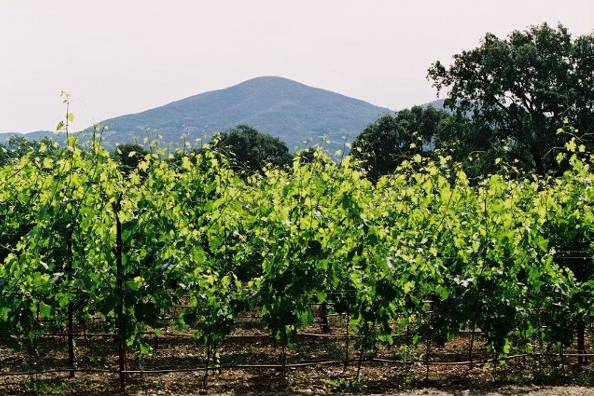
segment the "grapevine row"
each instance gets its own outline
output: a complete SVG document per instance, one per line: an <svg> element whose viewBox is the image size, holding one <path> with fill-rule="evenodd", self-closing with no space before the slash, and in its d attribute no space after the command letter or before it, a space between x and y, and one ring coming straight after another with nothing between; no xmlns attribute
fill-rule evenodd
<svg viewBox="0 0 594 396"><path fill-rule="evenodd" d="M160 333L172 316L207 350L207 366L240 314L258 309L264 327L283 351L296 345L298 331L314 321L313 305L349 316L348 328L356 333L359 363L380 344L391 344L406 331L415 344L424 339L443 344L464 329L480 330L496 358L517 351L529 354L538 346L569 346L578 334L578 352L584 353L584 325L594 311L594 187L593 156L569 146L565 160L569 169L557 178L524 178L509 172L471 182L449 156L435 162L418 157L403 163L395 173L371 183L350 156L336 163L320 150L308 163L297 157L290 169L270 169L248 177L235 174L224 156L206 147L202 152L167 156L158 150L143 157L135 171L125 173L99 143L84 149L71 137L66 148L53 156L45 156L46 146L0 168L0 342L36 354L36 340L54 324L67 323L70 368L77 367L72 340L74 323L98 318L110 325L118 335L120 373L126 373L126 349L142 354L151 352L145 332Z"/></svg>

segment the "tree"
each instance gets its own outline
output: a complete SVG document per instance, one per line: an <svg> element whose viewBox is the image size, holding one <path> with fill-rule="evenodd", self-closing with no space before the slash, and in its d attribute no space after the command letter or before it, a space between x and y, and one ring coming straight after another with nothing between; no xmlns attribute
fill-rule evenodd
<svg viewBox="0 0 594 396"><path fill-rule="evenodd" d="M116 146L113 155L114 159L120 164L120 168L124 174L128 174L137 168L138 165L144 158L149 152L142 146L138 144L120 144Z"/></svg>
<svg viewBox="0 0 594 396"><path fill-rule="evenodd" d="M417 154L424 154L434 147L434 136L441 121L449 116L444 112L431 107L425 108L416 106L408 110L404 110L392 115L388 114L383 116L363 130L361 134L357 136L353 144L352 155L361 162L367 171L369 179L376 180L381 176L393 172L402 161L408 159Z"/></svg>
<svg viewBox="0 0 594 396"><path fill-rule="evenodd" d="M445 105L461 116L470 116L475 124L471 131L485 136L470 139L490 143L490 149L506 148L521 161L520 165L541 175L557 167L553 151L564 146L569 136L557 133L565 121L577 129L577 138L590 149L594 148L594 36L586 35L573 39L565 27L560 25L555 29L546 24L533 26L524 31L514 31L506 39L501 39L490 33L486 34L479 47L456 55L452 65L447 67L437 60L429 69L428 76L439 93L443 89L449 90Z"/></svg>
<svg viewBox="0 0 594 396"><path fill-rule="evenodd" d="M270 135L262 133L251 127L246 125L239 125L231 130L219 134L213 138L212 143L214 147L230 157L235 169L248 174L262 170L268 164L275 166L283 166L288 165L292 162L292 157L285 143L279 139Z"/></svg>
<svg viewBox="0 0 594 396"><path fill-rule="evenodd" d="M434 137L434 155L449 156L456 162L461 164L464 171L470 180L479 180L490 174L496 173L503 166L516 163L517 159L509 149L504 142L498 142L492 135L489 127L475 123L473 119L457 114L453 114L441 121Z"/></svg>
<svg viewBox="0 0 594 396"><path fill-rule="evenodd" d="M48 138L44 138L39 141L30 140L22 136L11 136L5 144L0 143L0 166L7 164L12 161L18 160L26 154L30 152L35 152L40 158L44 158L48 156L56 156L60 149L59 145Z"/></svg>
<svg viewBox="0 0 594 396"><path fill-rule="evenodd" d="M295 158L299 159L300 163L304 164L309 163L315 161L315 157L316 149L311 147L310 147L303 149L295 153Z"/></svg>

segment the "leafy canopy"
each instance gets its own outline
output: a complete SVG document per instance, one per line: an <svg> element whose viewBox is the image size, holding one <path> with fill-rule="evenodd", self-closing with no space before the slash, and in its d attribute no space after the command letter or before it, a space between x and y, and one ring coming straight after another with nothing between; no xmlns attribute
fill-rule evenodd
<svg viewBox="0 0 594 396"><path fill-rule="evenodd" d="M117 145L113 153L114 158L120 165L120 169L126 174L128 174L137 168L139 164L149 152L142 146L138 144L121 144Z"/></svg>
<svg viewBox="0 0 594 396"><path fill-rule="evenodd" d="M275 166L284 166L291 163L292 157L285 143L278 139L270 135L262 133L251 127L246 125L239 125L231 130L218 134L212 141L213 147L217 149L232 158L235 169L250 174L262 170L268 164Z"/></svg>
<svg viewBox="0 0 594 396"><path fill-rule="evenodd" d="M353 157L361 161L369 176L372 180L376 180L383 175L392 173L401 162L411 158L416 155L421 155L428 151L433 145L433 138L436 133L441 121L447 117L446 113L432 107L424 108L416 106L408 110L404 110L392 115L385 115L369 126L354 140L352 153Z"/></svg>
<svg viewBox="0 0 594 396"><path fill-rule="evenodd" d="M438 91L449 90L445 105L459 115L470 116L473 122L469 131L472 136L465 147L467 152L478 150L488 153L505 146L515 158L519 159L524 169L533 170L539 175L558 168L553 151L560 150L569 139L567 135L557 133L564 119L576 129L576 137L591 150L594 145L594 35L584 35L573 39L567 29L560 24L556 29L545 23L522 31L515 31L503 40L490 33L486 34L479 47L454 55L453 64L448 67L437 61L429 68L428 77ZM473 142L480 143L473 148Z"/></svg>

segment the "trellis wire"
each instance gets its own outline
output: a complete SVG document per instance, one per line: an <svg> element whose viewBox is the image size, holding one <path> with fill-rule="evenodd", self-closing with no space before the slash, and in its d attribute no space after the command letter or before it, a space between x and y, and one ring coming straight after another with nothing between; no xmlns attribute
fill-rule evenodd
<svg viewBox="0 0 594 396"><path fill-rule="evenodd" d="M37 365L34 370L18 372L0 372L0 377L15 376L35 376L36 380L38 375L56 373L72 373L77 372L119 374L121 378L129 374L158 374L192 372L206 372L211 370L272 368L279 369L305 367L339 364L344 365L345 371L349 363L357 362L357 359L349 359L347 350L346 359L310 361L278 364L228 364L209 367L152 369L144 370L111 369L95 368L69 368L37 370ZM380 358L364 358L362 362L371 363L388 363L396 365L412 365L427 366L426 379L429 379L429 366L444 366L483 365L522 358L547 356L564 358L569 357L587 358L594 357L594 353L561 353L535 352L499 357L483 360L448 361L441 360L437 361L431 359L430 356L446 356L448 353L434 352L429 351L430 339L427 337L427 347L424 359L403 360ZM324 338L336 340L346 340L348 346L349 339L357 339L362 336L349 336L348 324L346 334L299 333L296 337L309 338ZM193 338L193 333L182 332L158 334L146 330L142 335L153 335L156 339L163 338ZM269 334L251 334L249 335L229 335L224 338L228 340L269 339L273 337ZM78 337L115 337L116 333L90 333L84 332L74 335ZM457 334L482 334L482 330L459 330ZM257 315L240 315L237 319L262 319ZM352 293L352 291L339 291L328 293L328 295L342 295ZM59 333L54 335L44 335L40 338L57 337L65 337ZM328 316L348 316L348 313L333 313ZM434 300L424 300L423 302L431 305ZM433 310L429 309L424 313L430 316ZM186 306L179 303L176 307L181 308ZM330 301L327 305L334 305ZM321 304L310 304L316 306ZM322 316L313 315L318 318ZM396 333L391 336L398 336Z"/></svg>
<svg viewBox="0 0 594 396"><path fill-rule="evenodd" d="M246 369L269 368L279 369L283 367L282 364L223 364L208 367L155 369L143 370L126 370L91 368L66 368L38 370L15 372L0 372L0 377L15 376L22 376L57 373L66 373L72 371L84 373L133 374L159 374L193 372L199 372L207 370L240 369L244 368ZM444 366L483 365L504 361L514 360L526 357L594 357L594 353L566 353L562 354L558 353L536 352L532 353L527 353L482 360L446 361L406 360L379 358L367 358L362 360L367 363L387 363L399 365L419 365ZM332 360L327 360L309 361L290 363L286 363L284 367L289 368L307 367L327 365L342 364L346 363L344 359L336 359ZM352 363L357 362L357 359L350 359L347 363Z"/></svg>

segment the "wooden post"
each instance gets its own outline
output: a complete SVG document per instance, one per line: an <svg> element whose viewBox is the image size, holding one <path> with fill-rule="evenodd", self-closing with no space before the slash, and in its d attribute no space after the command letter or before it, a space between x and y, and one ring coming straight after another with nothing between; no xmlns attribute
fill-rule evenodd
<svg viewBox="0 0 594 396"><path fill-rule="evenodd" d="M328 312L327 303L325 300L321 305L320 309L321 323L321 331L324 333L330 333L331 329L328 318Z"/></svg>
<svg viewBox="0 0 594 396"><path fill-rule="evenodd" d="M74 369L75 367L74 340L73 319L73 315L74 307L72 302L69 302L67 308L67 332L68 354L68 362L69 366L72 370L69 371L69 378L75 378L75 373ZM66 236L67 240L67 254L66 273L68 277L69 282L71 282L73 269L72 268L72 244L73 226L72 224Z"/></svg>
<svg viewBox="0 0 594 396"><path fill-rule="evenodd" d="M430 340L429 335L426 340L426 352L425 356L426 370L426 377L425 379L427 383L429 380L429 373L430 369L429 366L430 344Z"/></svg>
<svg viewBox="0 0 594 396"><path fill-rule="evenodd" d="M208 385L208 377L209 365L211 353L211 346L207 344L206 350L207 354L206 358L205 371L203 378L203 387L206 389Z"/></svg>
<svg viewBox="0 0 594 396"><path fill-rule="evenodd" d="M286 337L284 341L283 339L282 348L282 376L284 381L286 378L286 360L287 362L286 353L286 346L287 342Z"/></svg>
<svg viewBox="0 0 594 396"><path fill-rule="evenodd" d="M348 366L349 360L349 314L347 310L346 315L346 345L345 354L344 371L346 371Z"/></svg>
<svg viewBox="0 0 594 396"><path fill-rule="evenodd" d="M123 251L122 230L122 225L119 217L119 213L121 202L121 195L113 205L113 209L115 214L116 226L116 245L115 249L116 267L117 289L119 293L119 296L116 315L117 315L118 358L119 368L120 389L124 394L126 385L125 370L126 351L124 326L125 326L124 312L125 294L125 289L122 256Z"/></svg>
<svg viewBox="0 0 594 396"><path fill-rule="evenodd" d="M498 354L494 349L493 354L493 382L496 382L497 380L497 374L498 358Z"/></svg>
<svg viewBox="0 0 594 396"><path fill-rule="evenodd" d="M469 360L469 369L472 369L473 367L473 361L472 354L473 350L474 338L475 333L476 325L473 323L470 341L469 352L468 358Z"/></svg>
<svg viewBox="0 0 594 396"><path fill-rule="evenodd" d="M578 354L585 354L585 324L583 320L582 319L578 319L577 324L577 350ZM578 365L581 366L586 362L585 358L582 356L578 356Z"/></svg>

